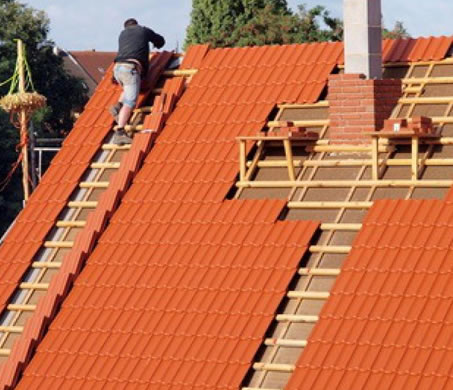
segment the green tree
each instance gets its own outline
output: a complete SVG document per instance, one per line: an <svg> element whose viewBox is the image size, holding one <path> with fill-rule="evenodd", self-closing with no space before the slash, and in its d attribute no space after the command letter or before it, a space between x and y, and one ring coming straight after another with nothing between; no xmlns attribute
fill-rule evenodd
<svg viewBox="0 0 453 390"><path fill-rule="evenodd" d="M342 25L340 19L332 18L327 10L321 6L309 8L305 5L300 5L297 12L293 13L289 8L286 0L194 0L191 23L188 28L186 45L204 43L209 43L214 47L223 47L256 45L297 43L317 41L338 40L342 39Z"/></svg>
<svg viewBox="0 0 453 390"><path fill-rule="evenodd" d="M39 136L47 136L64 135L73 126L72 109L82 105L86 102L86 96L81 82L64 72L62 59L52 53L53 43L47 40L47 36L49 29L49 21L45 13L34 9L15 0L0 0L0 66L0 82L9 78L13 73L17 55L16 50L17 45L15 39L22 39L26 45L27 55L36 90L48 98L48 107L37 112L33 117L34 127ZM6 177L17 157L15 146L19 143L18 131L10 124L8 115L0 109L0 129L1 133L0 144L0 182ZM19 168L14 175L9 185L0 194L0 233L9 225L21 208L22 200L22 189L20 181L21 173ZM5 85L0 88L0 97L8 92L9 86Z"/></svg>
<svg viewBox="0 0 453 390"><path fill-rule="evenodd" d="M411 37L404 25L402 21L396 21L394 27L390 30L386 28L383 28L383 38L386 39L404 39L409 38Z"/></svg>

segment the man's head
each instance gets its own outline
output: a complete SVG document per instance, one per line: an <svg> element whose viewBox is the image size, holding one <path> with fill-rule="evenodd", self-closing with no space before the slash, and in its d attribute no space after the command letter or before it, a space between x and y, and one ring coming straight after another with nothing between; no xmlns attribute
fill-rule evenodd
<svg viewBox="0 0 453 390"><path fill-rule="evenodd" d="M124 28L125 28L138 25L138 24L137 20L133 18L131 18L127 19L124 23Z"/></svg>

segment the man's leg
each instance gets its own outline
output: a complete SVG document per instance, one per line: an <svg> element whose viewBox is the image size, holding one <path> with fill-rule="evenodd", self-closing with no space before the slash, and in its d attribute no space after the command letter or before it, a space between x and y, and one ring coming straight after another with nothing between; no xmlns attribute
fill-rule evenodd
<svg viewBox="0 0 453 390"><path fill-rule="evenodd" d="M128 122L132 112L135 107L139 92L140 76L136 70L126 67L122 67L122 72L119 76L123 85L122 106L119 112L118 119L118 130L115 135L114 139L114 143L123 144L131 143L132 139L127 134L124 129Z"/></svg>

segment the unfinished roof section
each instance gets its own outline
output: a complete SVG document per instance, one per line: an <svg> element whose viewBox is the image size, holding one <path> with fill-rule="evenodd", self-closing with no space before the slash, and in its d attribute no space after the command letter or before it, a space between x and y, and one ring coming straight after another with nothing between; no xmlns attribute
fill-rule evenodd
<svg viewBox="0 0 453 390"><path fill-rule="evenodd" d="M453 212L452 205L439 200L415 201L378 201L370 212L337 281L321 314L320 322L314 330L306 348L286 389L389 389L447 389L452 387L451 364L453 357L451 350L452 318L451 304L453 297L451 289L453 264L451 247L453 238L451 223Z"/></svg>

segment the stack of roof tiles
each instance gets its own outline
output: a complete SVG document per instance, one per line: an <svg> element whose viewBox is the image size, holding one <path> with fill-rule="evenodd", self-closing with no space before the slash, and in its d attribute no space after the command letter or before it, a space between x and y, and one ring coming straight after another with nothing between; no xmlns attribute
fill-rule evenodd
<svg viewBox="0 0 453 390"><path fill-rule="evenodd" d="M285 202L276 200L250 201L225 201L238 173L235 136L258 133L277 103L313 103L319 99L329 75L342 60L342 44L322 44L210 50L202 46L191 50L181 68L199 68L158 139L79 277L16 388L201 388L238 389L316 229L316 222L277 222ZM448 254L446 239L449 227L446 219L421 222L412 212L412 203L389 204L405 212L388 215L385 203L375 206L329 302L288 388L339 388L362 388L363 383L375 385L381 379L389 383L390 377L411 385L416 377L421 388L426 388L426 372L432 372L431 385L450 383L446 367L421 368L428 351L449 358L444 323L449 324L446 305L448 292L442 290L451 271L439 255L431 259L432 250ZM105 78L53 164L60 165L62 170L50 169L0 251L3 268L12 267L0 277L2 303L5 304L113 122L105 109L116 100L118 92ZM384 58L397 61L441 59L447 54L452 38L441 38L428 41L398 41L384 44ZM436 214L445 205L432 201L423 204ZM403 302L407 304L394 322L385 322ZM390 258L399 263L396 273L387 272ZM439 241L427 248L432 233L440 235ZM405 348L400 348L399 334L407 338ZM395 282L397 275L406 279L406 285ZM428 324L436 329L436 335L428 334ZM427 313L415 312L424 304ZM324 387L314 387L320 377ZM418 255L411 262L409 252ZM402 361L405 370L396 370Z"/></svg>

